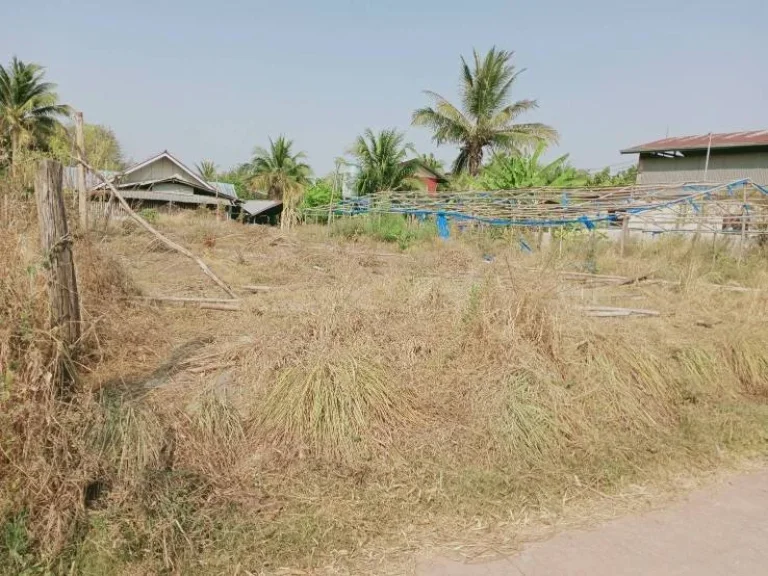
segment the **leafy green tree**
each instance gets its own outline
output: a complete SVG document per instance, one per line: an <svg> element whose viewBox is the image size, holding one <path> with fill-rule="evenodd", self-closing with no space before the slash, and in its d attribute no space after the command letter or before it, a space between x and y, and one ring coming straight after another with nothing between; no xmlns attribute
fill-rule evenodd
<svg viewBox="0 0 768 576"><path fill-rule="evenodd" d="M334 185L335 174L330 176L316 180L307 187L303 196L300 206L300 212L310 211L313 220L326 221L328 215L326 210L321 211L317 210L322 207L327 208L333 202L339 201L341 197L341 191L337 185Z"/></svg>
<svg viewBox="0 0 768 576"><path fill-rule="evenodd" d="M27 64L14 57L7 67L0 65L0 138L7 139L12 173L15 172L20 153L24 149L32 147L44 147L57 125L59 117L70 113L70 109L67 105L56 104L55 84L44 81L44 68L34 63Z"/></svg>
<svg viewBox="0 0 768 576"><path fill-rule="evenodd" d="M307 187L301 204L302 208L312 208L320 206L329 206L333 196L337 202L340 198L340 191L335 189L331 178L316 179L312 184Z"/></svg>
<svg viewBox="0 0 768 576"><path fill-rule="evenodd" d="M218 173L216 176L216 181L227 183L234 185L238 198L245 200L256 198L256 195L251 188L252 170L249 163L243 163L232 168L225 172Z"/></svg>
<svg viewBox="0 0 768 576"><path fill-rule="evenodd" d="M203 180L208 182L216 180L217 176L217 168L215 164L212 160L204 159L199 163L195 165L196 170Z"/></svg>
<svg viewBox="0 0 768 576"><path fill-rule="evenodd" d="M441 191L476 191L484 188L480 176L473 176L466 172L461 172L457 174L453 174L448 177L448 183L443 186L439 185L438 190Z"/></svg>
<svg viewBox="0 0 768 576"><path fill-rule="evenodd" d="M293 142L280 135L276 140L270 140L270 150L258 147L254 151L254 156L251 166L253 175L251 181L253 189L266 191L268 198L283 201L283 214L281 218L281 227L290 227L296 217L296 208L300 202L305 188L309 181L311 170L308 164L304 162L306 155L302 152L292 153Z"/></svg>
<svg viewBox="0 0 768 576"><path fill-rule="evenodd" d="M504 190L548 186L585 186L587 179L586 174L574 168L568 164L569 155L560 156L548 164L541 164L541 157L546 148L545 144L539 144L534 152L527 156L516 156L508 154L496 154L484 169L480 180L484 188L492 190Z"/></svg>
<svg viewBox="0 0 768 576"><path fill-rule="evenodd" d="M430 127L434 132L433 139L438 145L454 144L459 146L460 152L453 165L454 174L466 170L474 177L479 174L485 150L489 148L519 154L523 151L542 142L548 143L557 141L558 135L554 129L544 124L538 123L516 124L516 120L523 114L538 107L537 100L522 100L511 103L510 92L520 73L511 62L513 53L494 48L483 57L473 50L474 62L471 67L462 56L462 73L460 93L461 106L457 107L442 96L429 90L425 93L434 100L434 107L421 108L414 112L412 121L414 125Z"/></svg>
<svg viewBox="0 0 768 576"><path fill-rule="evenodd" d="M86 155L89 163L96 169L112 171L119 171L125 168L125 163L122 148L113 130L105 126L90 124L84 124L83 131ZM58 125L54 130L49 140L48 146L51 156L64 164L72 164L72 157L75 153L75 132L74 125Z"/></svg>
<svg viewBox="0 0 768 576"><path fill-rule="evenodd" d="M637 180L637 166L636 165L612 175L609 166L601 171L590 175L587 181L587 185L591 187L612 186L625 186L634 185Z"/></svg>
<svg viewBox="0 0 768 576"><path fill-rule="evenodd" d="M376 133L367 128L363 135L359 136L349 152L360 170L355 184L357 193L363 195L386 190L393 191L414 189L418 187L418 181L412 177L418 164L407 160L408 152L415 153L413 146L405 142L404 135L394 129L386 129Z"/></svg>

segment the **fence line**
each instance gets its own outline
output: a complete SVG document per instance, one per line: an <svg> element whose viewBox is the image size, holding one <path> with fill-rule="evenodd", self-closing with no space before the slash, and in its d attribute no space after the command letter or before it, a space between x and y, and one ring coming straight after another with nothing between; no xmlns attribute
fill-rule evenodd
<svg viewBox="0 0 768 576"><path fill-rule="evenodd" d="M768 189L745 179L726 184L699 183L657 186L630 186L614 188L587 188L579 189L545 188L498 191L447 192L434 195L419 191L397 192L382 192L361 198L347 199L308 211L309 215L333 213L338 216L391 213L408 215L423 219L435 217L440 228L443 221L473 222L486 225L551 229L570 226L599 227L621 227L628 218L629 230L656 233L668 232L699 233L705 232L722 233L737 232L743 236L763 235L768 227Z"/></svg>

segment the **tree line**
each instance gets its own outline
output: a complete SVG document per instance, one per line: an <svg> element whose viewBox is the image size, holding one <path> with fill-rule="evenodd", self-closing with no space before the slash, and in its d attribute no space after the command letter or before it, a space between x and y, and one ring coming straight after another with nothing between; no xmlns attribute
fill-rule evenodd
<svg viewBox="0 0 768 576"><path fill-rule="evenodd" d="M446 177L448 189L504 189L548 185L581 186L622 185L635 183L634 168L615 175L608 169L596 174L573 168L567 154L547 163L541 161L547 147L558 142L559 134L547 124L519 122L522 116L538 107L538 101L530 99L512 100L512 91L521 72L512 62L514 53L493 48L483 55L474 50L471 60L461 59L458 104L432 91L425 92L432 104L414 111L411 125L429 128L436 146L451 145L459 150ZM24 62L15 57L7 66L0 65L0 172L15 174L26 158L46 155L70 165L74 150L70 107L58 102L55 84L45 80L45 69L38 64ZM326 203L330 198L332 183L329 178L314 178L305 153L296 149L293 141L283 135L270 140L267 148L256 147L250 161L221 172L211 160L202 160L195 167L204 179L232 183L242 198L263 197L282 200L288 207ZM367 129L346 152L344 161L357 167L357 176L354 183L357 193L363 195L382 190L418 189L422 184L413 176L422 165L440 174L446 173L444 165L432 155L419 155L400 130L387 129L377 132ZM118 140L109 127L85 124L85 145L91 164L103 170L120 171L127 163Z"/></svg>

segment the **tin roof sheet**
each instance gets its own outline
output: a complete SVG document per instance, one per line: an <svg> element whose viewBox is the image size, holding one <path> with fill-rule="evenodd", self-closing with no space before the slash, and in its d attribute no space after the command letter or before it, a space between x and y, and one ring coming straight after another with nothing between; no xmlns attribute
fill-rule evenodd
<svg viewBox="0 0 768 576"><path fill-rule="evenodd" d="M662 139L622 150L621 154L634 154L648 152L660 152L694 150L705 150L709 148L711 139L711 148L716 149L748 147L768 146L768 130L749 131L728 133L717 133L693 136L675 137Z"/></svg>

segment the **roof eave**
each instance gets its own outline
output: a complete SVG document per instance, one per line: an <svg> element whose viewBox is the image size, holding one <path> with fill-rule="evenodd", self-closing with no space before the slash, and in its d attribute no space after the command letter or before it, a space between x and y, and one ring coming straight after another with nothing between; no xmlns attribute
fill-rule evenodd
<svg viewBox="0 0 768 576"><path fill-rule="evenodd" d="M651 148L643 147L638 147L620 150L620 154L637 154L652 153L675 152L685 152L700 151L705 152L708 150L739 149L768 148L768 143L734 143L732 144L722 144L714 145L710 147L706 146L694 146L688 147L684 146Z"/></svg>

